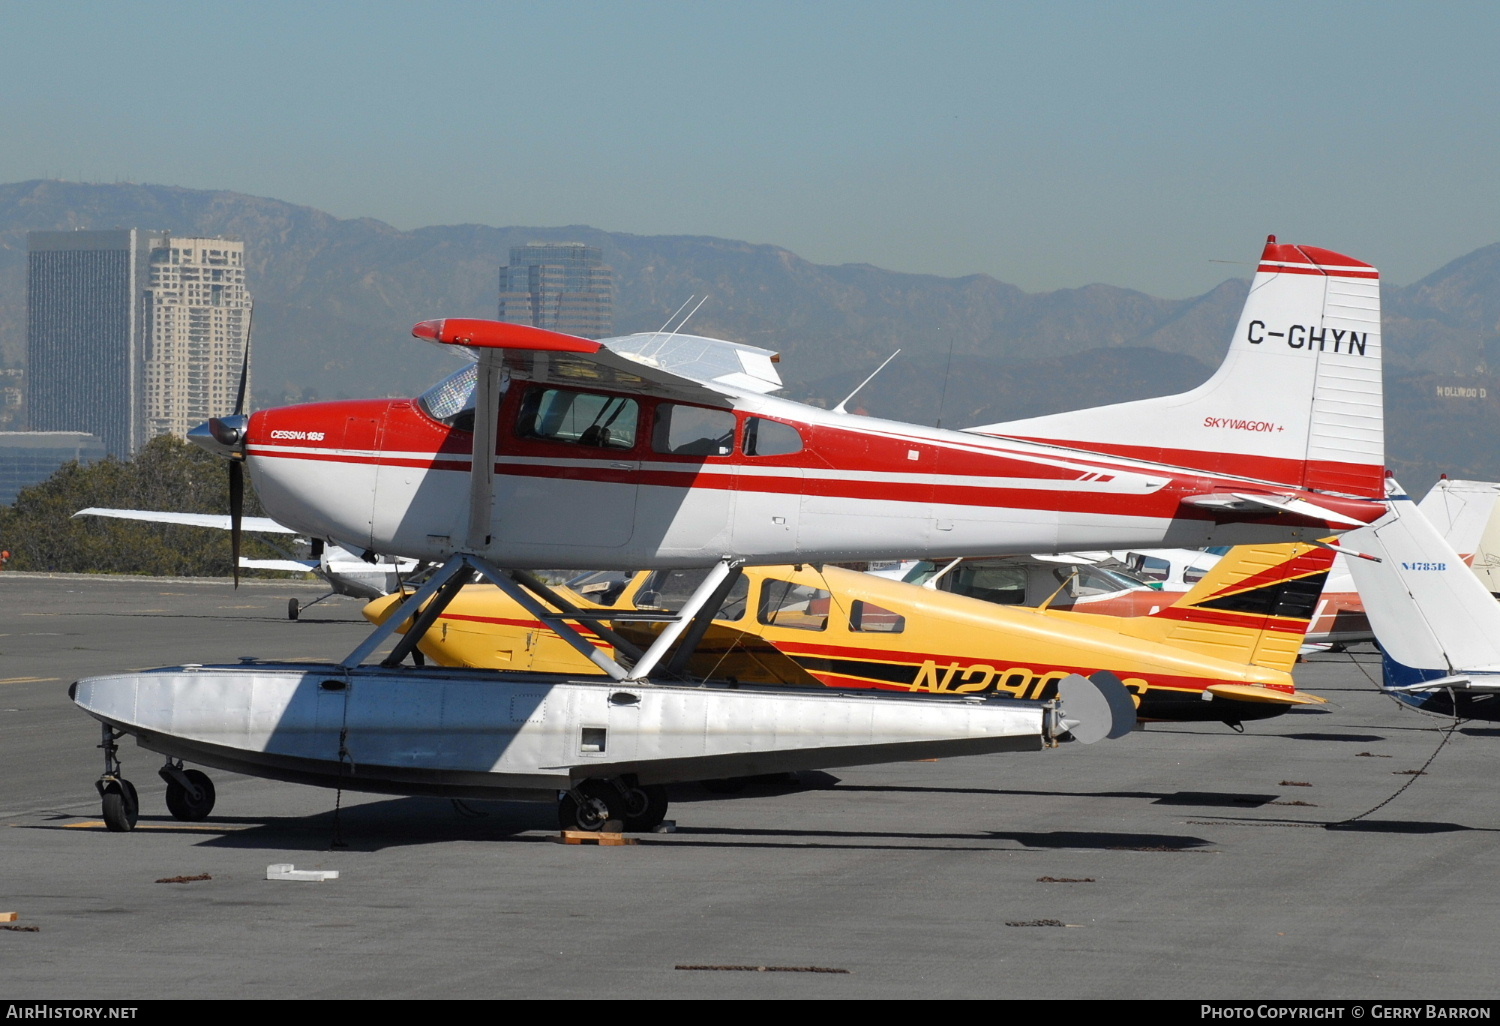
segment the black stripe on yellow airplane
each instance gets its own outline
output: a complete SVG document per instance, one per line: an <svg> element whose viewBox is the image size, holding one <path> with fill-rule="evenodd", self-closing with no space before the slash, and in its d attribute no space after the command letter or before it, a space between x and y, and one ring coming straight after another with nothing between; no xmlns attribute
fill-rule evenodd
<svg viewBox="0 0 1500 1026"><path fill-rule="evenodd" d="M1300 578L1273 582L1245 591L1215 597L1193 604L1194 608L1277 616L1294 619L1311 620L1329 572L1324 570Z"/></svg>

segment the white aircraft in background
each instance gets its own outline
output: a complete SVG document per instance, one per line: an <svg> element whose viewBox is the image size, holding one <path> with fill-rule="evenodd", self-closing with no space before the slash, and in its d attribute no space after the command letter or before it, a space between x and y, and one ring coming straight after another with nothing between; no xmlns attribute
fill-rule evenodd
<svg viewBox="0 0 1500 1026"><path fill-rule="evenodd" d="M421 563L413 559L377 557L372 562L334 543L313 539L308 545L308 556L301 559L288 554L286 559L253 559L241 556L238 560L239 568L315 574L329 585L330 593L302 604L295 598L288 599L288 619L296 620L302 611L337 594L369 601L394 592L415 573ZM231 516L222 515L91 507L77 512L74 517L86 515L225 530L232 530ZM241 530L265 534L296 535L295 531L268 517L241 517Z"/></svg>
<svg viewBox="0 0 1500 1026"><path fill-rule="evenodd" d="M1419 505L1420 510L1492 594L1500 594L1500 518L1495 515L1500 498L1500 483L1468 480L1452 480L1444 476L1433 487Z"/></svg>
<svg viewBox="0 0 1500 1026"><path fill-rule="evenodd" d="M1500 498L1500 483L1454 480L1443 477L1433 486L1417 507L1450 548L1455 549L1466 564L1472 559ZM1341 650L1351 644L1376 640L1377 635L1368 617L1365 601L1357 588L1350 566L1358 561L1342 554L1334 561L1312 625L1307 634L1308 650ZM1359 545L1350 543L1358 551Z"/></svg>
<svg viewBox="0 0 1500 1026"><path fill-rule="evenodd" d="M1393 481L1389 513L1372 525L1342 536L1339 547L1374 558L1347 560L1383 654L1383 691L1409 707L1446 716L1500 721L1500 605L1438 529Z"/></svg>
<svg viewBox="0 0 1500 1026"><path fill-rule="evenodd" d="M1162 592L1186 593L1219 561L1219 555L1198 550L1167 550L1078 552L960 559L941 564L928 561L911 561L899 579L931 589L977 598L998 604L1061 609L1125 617L1151 615L1176 600L1162 597Z"/></svg>

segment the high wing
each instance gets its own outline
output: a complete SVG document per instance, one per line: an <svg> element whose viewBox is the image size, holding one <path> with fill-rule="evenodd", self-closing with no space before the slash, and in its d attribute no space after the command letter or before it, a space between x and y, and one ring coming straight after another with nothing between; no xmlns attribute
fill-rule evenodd
<svg viewBox="0 0 1500 1026"><path fill-rule="evenodd" d="M73 517L89 515L170 524L230 530L232 526L230 515L224 515L121 509L91 507L76 512ZM272 519L263 517L246 517L241 520L242 530L266 533L292 534L296 532Z"/></svg>
<svg viewBox="0 0 1500 1026"><path fill-rule="evenodd" d="M435 343L465 347L478 355L483 351L500 351L502 367L514 377L563 385L588 385L643 392L699 402L721 402L725 396L769 393L784 387L774 365L779 356L771 351L725 340L663 332L634 334L594 341L518 324L472 319L449 318L416 324L412 334Z"/></svg>
<svg viewBox="0 0 1500 1026"><path fill-rule="evenodd" d="M291 572L305 572L316 573L322 568L318 560L270 559L256 559L241 557L238 565L243 569L256 569Z"/></svg>

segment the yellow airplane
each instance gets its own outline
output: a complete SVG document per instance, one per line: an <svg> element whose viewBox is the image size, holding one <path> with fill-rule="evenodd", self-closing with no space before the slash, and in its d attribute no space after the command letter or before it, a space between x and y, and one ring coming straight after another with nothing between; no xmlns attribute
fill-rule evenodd
<svg viewBox="0 0 1500 1026"><path fill-rule="evenodd" d="M1297 705L1325 702L1297 689L1290 674L1334 555L1329 550L1300 543L1234 548L1191 590L1154 614L1133 618L996 604L827 565L747 567L698 644L668 668L691 677L744 682L1049 699L1065 676L1111 671L1132 691L1141 719L1241 721L1275 716ZM548 627L490 584L466 586L419 643L419 651L440 665L593 674L601 672ZM613 611L616 617L579 621L580 629L610 652L616 639L644 647L708 571L660 570L634 574L585 574L555 591L585 617ZM380 624L404 598L398 594L375 600L365 607L365 617Z"/></svg>

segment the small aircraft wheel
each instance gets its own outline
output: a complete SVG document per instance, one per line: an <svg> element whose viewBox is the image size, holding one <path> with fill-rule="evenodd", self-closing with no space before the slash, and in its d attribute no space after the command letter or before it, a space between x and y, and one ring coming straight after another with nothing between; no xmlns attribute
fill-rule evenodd
<svg viewBox="0 0 1500 1026"><path fill-rule="evenodd" d="M290 621L294 621L298 620L299 612L299 602L295 597L288 600L287 616Z"/></svg>
<svg viewBox="0 0 1500 1026"><path fill-rule="evenodd" d="M601 831L609 820L625 821L627 815L626 798L610 783L599 780L586 780L573 789L583 797L581 802L574 798L574 791L565 792L559 800L559 822L563 830Z"/></svg>
<svg viewBox="0 0 1500 1026"><path fill-rule="evenodd" d="M102 815L107 829L111 832L130 832L135 826L138 819L139 803L136 789L129 781L120 780L107 783L102 796Z"/></svg>
<svg viewBox="0 0 1500 1026"><path fill-rule="evenodd" d="M650 832L665 819L669 802L666 788L661 785L635 785L627 788L625 796L625 808L624 829L630 832Z"/></svg>
<svg viewBox="0 0 1500 1026"><path fill-rule="evenodd" d="M205 819L210 813L215 803L216 795L214 785L207 775L197 770L186 770L183 775L201 792L201 797L195 800L189 790L174 780L167 781L166 802L169 812L177 819L187 821L197 821Z"/></svg>

